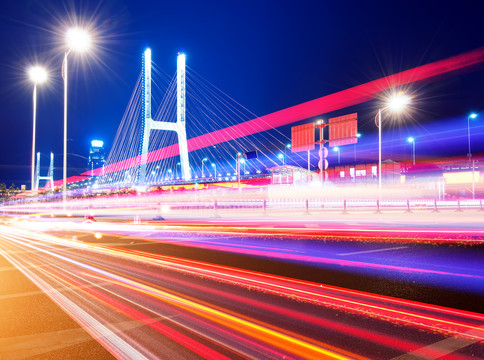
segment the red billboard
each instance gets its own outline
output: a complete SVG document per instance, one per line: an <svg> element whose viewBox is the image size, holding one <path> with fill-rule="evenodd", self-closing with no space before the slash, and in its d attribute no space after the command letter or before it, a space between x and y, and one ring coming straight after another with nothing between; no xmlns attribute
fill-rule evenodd
<svg viewBox="0 0 484 360"><path fill-rule="evenodd" d="M294 152L313 150L315 147L315 137L314 124L312 123L296 126L291 128L291 151Z"/></svg>
<svg viewBox="0 0 484 360"><path fill-rule="evenodd" d="M349 144L357 143L357 113L353 113L346 115L329 119L329 147L338 146Z"/></svg>

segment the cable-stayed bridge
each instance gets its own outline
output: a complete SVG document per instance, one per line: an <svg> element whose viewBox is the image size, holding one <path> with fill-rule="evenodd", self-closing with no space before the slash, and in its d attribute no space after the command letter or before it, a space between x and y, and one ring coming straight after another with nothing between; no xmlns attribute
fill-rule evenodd
<svg viewBox="0 0 484 360"><path fill-rule="evenodd" d="M421 66L379 79L263 116L257 117L190 68L185 68L185 56L179 53L176 76L170 76L159 69L151 60L151 50L144 53L142 70L115 137L105 167L81 174L99 176L100 184L145 184L184 179L207 177L226 178L235 175L237 153L257 149L263 157L250 163L251 171L257 171L269 164L277 164L278 160L275 154L285 148L289 138L278 131L278 127L375 99L384 91L414 82L435 80L446 74L471 67L484 61L484 48L479 48L470 52ZM156 110L152 113L152 104Z"/></svg>

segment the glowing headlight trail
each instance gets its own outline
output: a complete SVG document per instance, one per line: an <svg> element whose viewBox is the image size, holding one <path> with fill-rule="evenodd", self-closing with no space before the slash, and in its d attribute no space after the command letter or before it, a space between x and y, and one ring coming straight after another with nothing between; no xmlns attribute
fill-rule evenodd
<svg viewBox="0 0 484 360"><path fill-rule="evenodd" d="M378 260L366 261L345 259L323 252L317 248L311 249L311 254L288 247L284 249L276 247L274 242L267 242L271 247L262 247L247 239L242 244L238 241L227 242L222 237L220 240L214 239L210 241L190 236L167 238L163 230L156 231L156 227L148 225L139 225L97 223L91 224L86 228L94 230L113 232L117 229L129 235L133 230L139 230L150 235L150 238L143 237L139 239L169 244L234 253L304 263L310 263L316 266L346 271L355 269L366 274L373 274L390 278L400 278L412 274L418 276L418 281L431 285L438 284L460 289L472 289L473 292L478 293L482 292L482 283L484 279L484 272L479 268L472 268L463 264L457 264L451 259L431 259L427 264L399 265L387 264ZM63 223L60 227L65 229L82 230L84 225L77 223ZM168 231L172 232L171 226ZM211 234L220 234L216 232Z"/></svg>
<svg viewBox="0 0 484 360"><path fill-rule="evenodd" d="M244 320L237 316L230 315L223 311L217 310L212 306L208 306L168 293L159 291L154 288L130 280L83 263L70 259L63 255L57 254L48 250L43 250L40 246L32 244L25 244L30 248L35 249L66 261L70 262L87 270L95 272L102 275L104 280L115 282L146 294L153 296L164 302L168 302L185 310L189 310L199 316L201 316L224 327L228 327L233 331L241 332L245 336L253 337L254 335L258 335L259 340L269 341L272 347L282 347L285 353L295 353L299 355L299 358L326 358L345 359L347 356L342 356L325 349L317 345L312 345L303 340L286 335L278 331L275 331L263 326L258 325L251 321ZM200 344L192 349L204 348ZM75 284L80 291L81 289L80 284ZM93 292L93 289L83 290ZM362 358L360 357L352 356L352 358ZM17 239L13 241L19 243ZM111 299L107 302L115 301ZM186 339L182 342L186 344ZM45 269L44 272L48 273Z"/></svg>
<svg viewBox="0 0 484 360"><path fill-rule="evenodd" d="M162 267L187 272L193 275L206 276L218 281L223 281L248 287L256 287L264 291L271 291L280 295L292 297L297 296L303 300L317 302L329 306L336 306L357 312L360 306L365 314L371 313L374 315L394 321L401 321L447 332L446 326L455 326L462 330L456 330L457 334L470 329L475 329L480 331L478 326L467 323L461 323L447 320L430 315L424 312L420 313L414 312L412 307L431 312L436 311L454 316L472 317L477 320L484 320L484 316L464 312L420 305L410 302L394 300L390 301L388 298L372 295L365 299L361 299L363 293L346 290L346 295L338 294L325 295L313 290L318 285L266 275L271 281L239 275L244 274L255 276L253 272L238 270L235 275L227 271L231 268L217 266L170 257L166 257L144 253L123 251L100 247L96 247L90 250L128 258L136 261L152 264L157 260L156 264ZM394 308L378 304L380 300L404 306L404 308ZM292 286L288 286L286 282L301 284L305 287L309 285L312 290L302 289ZM282 285L273 282L277 279L285 279ZM334 291L338 288L324 287L326 291ZM434 327L434 323L442 323ZM371 304L368 300L374 301ZM405 306L409 307L405 310Z"/></svg>

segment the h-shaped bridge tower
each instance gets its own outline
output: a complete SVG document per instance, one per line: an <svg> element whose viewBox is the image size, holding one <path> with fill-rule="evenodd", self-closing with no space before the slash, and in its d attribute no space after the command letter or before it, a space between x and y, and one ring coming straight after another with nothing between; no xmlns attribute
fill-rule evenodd
<svg viewBox="0 0 484 360"><path fill-rule="evenodd" d="M149 147L150 134L151 130L159 130L174 131L177 133L182 174L183 180L191 180L189 161L185 120L186 118L186 85L185 54L179 54L177 58L177 122L156 121L152 119L151 112L151 49L147 48L144 52L142 70L142 117L143 121L142 134L140 145L140 160L138 176L138 183L144 185L146 181L147 156Z"/></svg>
<svg viewBox="0 0 484 360"><path fill-rule="evenodd" d="M39 185L40 180L46 180L50 181L51 190L54 190L53 169L54 169L54 155L51 151L50 156L50 162L49 166L48 175L46 176L40 176L40 152L37 152L36 167L35 192L36 191L38 191Z"/></svg>

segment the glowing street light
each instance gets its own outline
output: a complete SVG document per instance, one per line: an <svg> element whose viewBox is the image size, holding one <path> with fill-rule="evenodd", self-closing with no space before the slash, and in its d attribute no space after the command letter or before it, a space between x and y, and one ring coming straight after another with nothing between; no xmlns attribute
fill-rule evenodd
<svg viewBox="0 0 484 360"><path fill-rule="evenodd" d="M209 160L207 158L203 158L201 163L202 171L202 178L206 177L205 176L204 173L204 163Z"/></svg>
<svg viewBox="0 0 484 360"><path fill-rule="evenodd" d="M211 165L214 169L214 175L216 181L217 178L217 172L216 165L215 163L211 163Z"/></svg>
<svg viewBox="0 0 484 360"><path fill-rule="evenodd" d="M29 68L28 73L29 77L34 84L33 93L33 124L32 147L31 172L31 189L32 191L36 190L35 179L35 153L36 131L36 118L37 96L37 84L47 81L47 73L45 69L39 66L33 66Z"/></svg>
<svg viewBox="0 0 484 360"><path fill-rule="evenodd" d="M475 119L479 116L478 115L477 113L470 113L468 117L468 152L469 162L472 166L472 192L473 200L475 197L475 169L474 162L472 159L471 147L470 126L470 119Z"/></svg>
<svg viewBox="0 0 484 360"><path fill-rule="evenodd" d="M72 50L79 52L84 52L90 47L90 36L85 30L77 28L72 28L67 31L66 38L66 42L68 49L65 53L62 69L63 69L62 73L64 80L64 144L63 171L63 199L64 209L66 209L67 181L66 183L67 173L67 100L68 78L68 56Z"/></svg>
<svg viewBox="0 0 484 360"><path fill-rule="evenodd" d="M354 144L354 161L356 164L356 141ZM357 133L356 136L357 140L358 139L361 137L361 133Z"/></svg>
<svg viewBox="0 0 484 360"><path fill-rule="evenodd" d="M378 128L379 132L379 164L378 164L379 198L381 201L381 130L382 112L388 110L394 111L395 112L399 112L403 110L410 102L410 97L402 93L399 93L388 100L386 107L379 109L376 117L375 118L375 122ZM379 118L377 123L376 118Z"/></svg>
<svg viewBox="0 0 484 360"><path fill-rule="evenodd" d="M468 126L468 155L470 162L472 158L471 149L471 145L470 128L470 119L475 119L479 116L478 115L477 113L473 113L469 114L469 115L467 119L468 121L467 128Z"/></svg>
<svg viewBox="0 0 484 360"><path fill-rule="evenodd" d="M338 164L340 164L340 151L339 147L335 146L337 147L333 147L333 151L336 152L337 152L338 160Z"/></svg>
<svg viewBox="0 0 484 360"><path fill-rule="evenodd" d="M285 159L284 154L280 153L279 152L278 157L281 161L282 159L283 165L284 166L285 164Z"/></svg>
<svg viewBox="0 0 484 360"><path fill-rule="evenodd" d="M413 137L409 137L406 141L412 144L413 165L415 165L416 161L415 163L415 139Z"/></svg>

